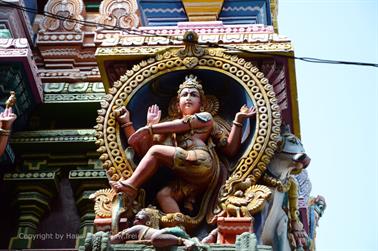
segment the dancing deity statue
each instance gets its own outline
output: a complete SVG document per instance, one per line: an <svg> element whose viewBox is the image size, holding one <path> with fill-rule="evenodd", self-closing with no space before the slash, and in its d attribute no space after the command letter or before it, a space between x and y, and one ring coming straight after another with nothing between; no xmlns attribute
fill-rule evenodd
<svg viewBox="0 0 378 251"><path fill-rule="evenodd" d="M160 122L161 112L157 105L150 106L147 113L147 125L135 131L130 117L130 113L124 106L115 111L115 115L128 140L128 143L142 159L130 177L124 180L110 181L110 184L114 190L124 192L130 204L136 198L139 188L151 179L162 165L171 169L176 178L160 190L156 195L156 199L161 210L165 213L176 213L181 212L181 204L186 209L191 210L196 199L195 196L204 192L211 182L219 165L218 154L231 157L237 154L241 144L243 121L256 115L255 107L242 106L236 114L230 132L218 123L209 112L205 111L206 99L203 88L196 76L189 75L179 87L177 94L177 117L171 121Z"/></svg>

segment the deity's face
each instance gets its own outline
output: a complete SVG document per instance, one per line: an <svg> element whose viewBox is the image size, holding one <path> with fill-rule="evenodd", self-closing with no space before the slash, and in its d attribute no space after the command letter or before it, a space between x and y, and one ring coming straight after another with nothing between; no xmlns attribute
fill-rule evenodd
<svg viewBox="0 0 378 251"><path fill-rule="evenodd" d="M201 100L200 92L195 88L185 88L180 92L179 97L179 108L183 116L184 115L191 115L196 113L200 111L201 105L202 105Z"/></svg>
<svg viewBox="0 0 378 251"><path fill-rule="evenodd" d="M147 225L145 224L149 221L149 217L145 212L141 211L139 212L135 215L135 219L134 220L133 225Z"/></svg>

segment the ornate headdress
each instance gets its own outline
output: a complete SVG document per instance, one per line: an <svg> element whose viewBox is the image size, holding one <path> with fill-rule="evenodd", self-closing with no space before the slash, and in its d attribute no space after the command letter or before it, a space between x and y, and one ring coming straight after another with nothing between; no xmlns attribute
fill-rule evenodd
<svg viewBox="0 0 378 251"><path fill-rule="evenodd" d="M177 94L178 92L178 96L184 88L194 88L198 90L200 94L202 102L203 101L205 101L205 96L202 85L201 85L197 79L197 76L195 76L192 74L191 74L185 77L185 81L180 85Z"/></svg>

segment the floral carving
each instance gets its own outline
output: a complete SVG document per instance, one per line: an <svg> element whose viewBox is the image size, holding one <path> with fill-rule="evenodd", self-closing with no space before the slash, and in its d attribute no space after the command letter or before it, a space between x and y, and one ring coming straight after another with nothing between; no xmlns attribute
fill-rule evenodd
<svg viewBox="0 0 378 251"><path fill-rule="evenodd" d="M54 17L45 16L42 20L41 25L41 31L47 31L54 32L52 31L67 32L81 32L81 27L83 26L79 22L84 20L83 16L85 11L84 4L82 0L49 0L47 4L45 5L44 12L50 15L55 15L63 17L58 19Z"/></svg>
<svg viewBox="0 0 378 251"><path fill-rule="evenodd" d="M138 8L137 1L133 0L115 0L117 1L109 0L103 0L100 6L100 16L97 22L101 24L98 28L99 30L103 29L107 29L106 27L107 25L112 26L116 26L122 28L134 28L139 26L140 20L138 14Z"/></svg>

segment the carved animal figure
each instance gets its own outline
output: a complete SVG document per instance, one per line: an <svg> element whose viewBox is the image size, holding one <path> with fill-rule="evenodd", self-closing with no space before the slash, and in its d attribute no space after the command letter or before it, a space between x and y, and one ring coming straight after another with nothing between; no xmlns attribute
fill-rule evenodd
<svg viewBox="0 0 378 251"><path fill-rule="evenodd" d="M261 211L264 206L265 201L270 197L271 191L267 187L260 185L252 185L244 190L246 191L238 190L232 195L228 197L226 201L222 205L223 210L221 214L226 214L227 217L250 217L260 211Z"/></svg>
<svg viewBox="0 0 378 251"><path fill-rule="evenodd" d="M293 174L300 173L303 168L307 167L311 159L304 153L304 149L299 139L294 135L289 132L284 132L282 135L281 147L280 151L274 157L268 167L268 171L276 186L272 188L273 192L273 198L269 206L268 213L262 232L261 237L263 244L272 245L274 250L284 251L285 250L300 249L308 246L308 237L298 216L298 186ZM287 197L289 201L285 203Z"/></svg>

